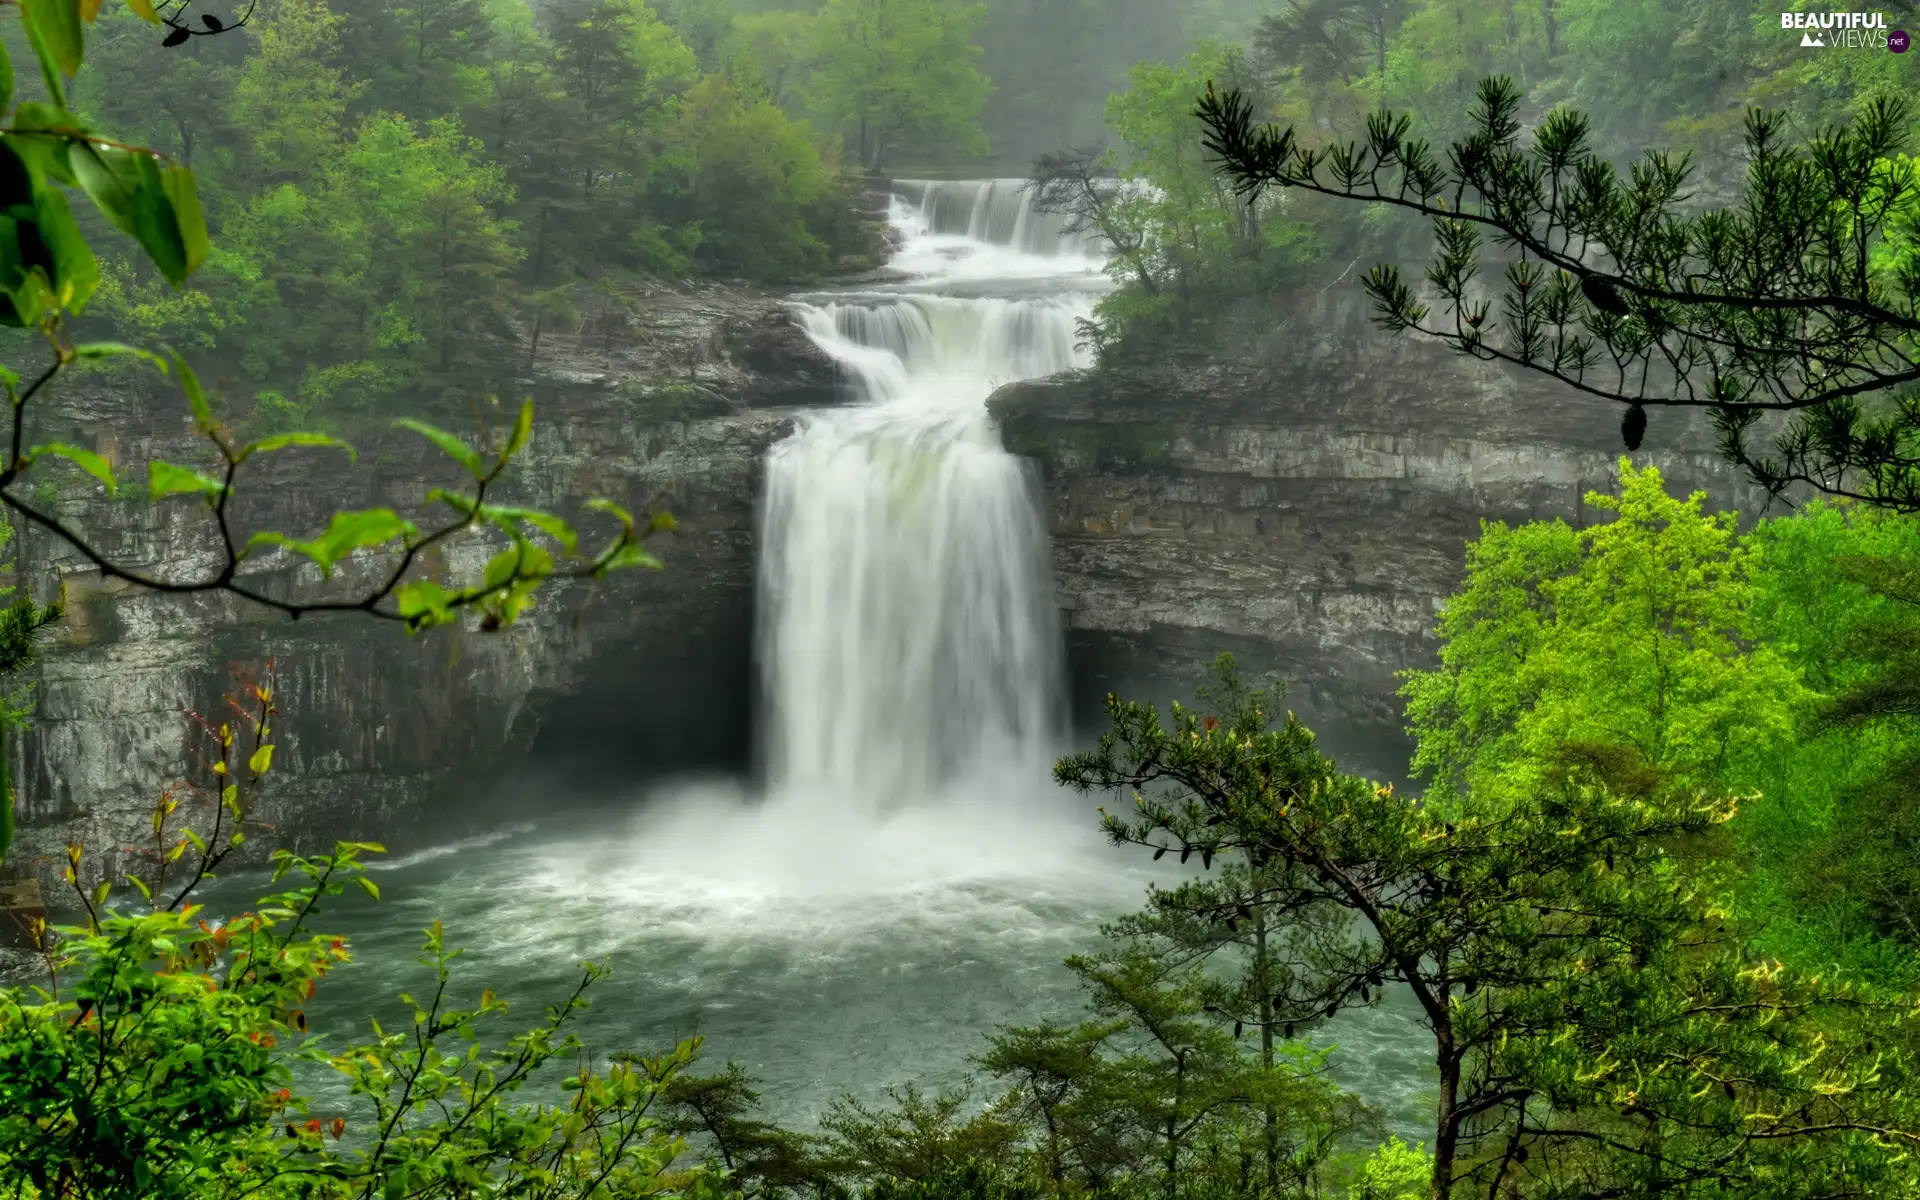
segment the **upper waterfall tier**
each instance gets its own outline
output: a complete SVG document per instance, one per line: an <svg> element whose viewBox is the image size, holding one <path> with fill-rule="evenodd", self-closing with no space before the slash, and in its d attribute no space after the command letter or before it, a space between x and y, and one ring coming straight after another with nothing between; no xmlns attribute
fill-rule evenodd
<svg viewBox="0 0 1920 1200"><path fill-rule="evenodd" d="M1083 286L1103 287L1105 258L1098 238L1069 232L1059 215L1034 211L1032 190L1023 179L959 181L899 180L890 203L889 220L903 240L889 265L908 274L939 280L984 282L1079 276L1088 280Z"/></svg>
<svg viewBox="0 0 1920 1200"><path fill-rule="evenodd" d="M925 233L957 235L1041 257L1091 257L1099 251L1096 243L1086 236L1071 233L1058 215L1034 211L1032 187L1023 179L953 181L896 180L901 196L915 205L914 215Z"/></svg>
<svg viewBox="0 0 1920 1200"><path fill-rule="evenodd" d="M1080 292L1023 300L916 295L833 302L802 307L798 313L809 336L858 380L867 398L880 403L915 398L924 404L950 403L975 408L998 384L1040 377L1085 365L1086 355L1079 345L1079 320L1092 315L1093 297Z"/></svg>

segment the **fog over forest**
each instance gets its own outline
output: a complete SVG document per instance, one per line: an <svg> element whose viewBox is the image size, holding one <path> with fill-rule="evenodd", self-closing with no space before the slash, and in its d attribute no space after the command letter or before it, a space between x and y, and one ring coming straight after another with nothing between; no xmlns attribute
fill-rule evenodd
<svg viewBox="0 0 1920 1200"><path fill-rule="evenodd" d="M0 380L13 414L0 449L0 1196L24 1200L1920 1200L1920 52L1920 11L1629 0L0 0Z"/></svg>

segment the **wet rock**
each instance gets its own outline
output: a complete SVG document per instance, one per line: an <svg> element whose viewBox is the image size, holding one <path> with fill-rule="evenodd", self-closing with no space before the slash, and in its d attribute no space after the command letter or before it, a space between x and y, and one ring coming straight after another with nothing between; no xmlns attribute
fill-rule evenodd
<svg viewBox="0 0 1920 1200"><path fill-rule="evenodd" d="M1587 491L1610 488L1619 453L1618 411L1544 378L1501 370L1371 327L1361 300L1312 301L1261 324L1235 352L1188 360L1126 363L1004 387L989 400L1009 447L1041 463L1060 594L1084 719L1097 726L1106 690L1183 696L1211 657L1231 649L1249 672L1276 674L1292 683L1288 703L1321 727L1330 743L1382 774L1405 769L1396 672L1434 662L1434 613L1464 577L1463 549L1483 518L1515 522L1549 516L1584 525L1598 515L1580 502ZM1763 500L1716 456L1705 424L1661 413L1636 460L1658 463L1673 487L1707 489L1716 503L1757 511Z"/></svg>

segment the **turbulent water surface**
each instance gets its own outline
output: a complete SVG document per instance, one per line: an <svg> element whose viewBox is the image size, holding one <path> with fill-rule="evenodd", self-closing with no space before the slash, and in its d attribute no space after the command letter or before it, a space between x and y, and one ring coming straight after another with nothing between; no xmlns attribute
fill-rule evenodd
<svg viewBox="0 0 1920 1200"><path fill-rule="evenodd" d="M583 958L612 968L579 1032L595 1051L660 1049L691 1033L706 1036L709 1065L736 1059L758 1076L773 1115L804 1127L843 1091L873 1101L888 1084L956 1085L994 1025L1079 1016L1079 994L1059 960L1096 942L1099 922L1138 904L1149 878L1143 859L1101 843L1091 806L1051 787L1048 767L1064 736L1063 652L1034 477L1001 447L983 403L995 385L1081 365L1075 330L1105 284L1094 249L1031 208L1017 181L902 183L893 205L902 281L873 291L824 293L796 303L804 327L862 389L864 403L806 414L767 462L761 536L762 782L682 781L575 822L537 822L379 867L383 904L343 906L339 921L361 952L316 1016L336 1036L422 980L410 952L435 917L470 951L460 965L468 994L490 985L530 1016L565 992ZM1390 1007L1336 1028L1338 1072L1404 1120L1416 1114L1424 1078L1403 1012ZM533 788L519 807L532 814L557 806Z"/></svg>

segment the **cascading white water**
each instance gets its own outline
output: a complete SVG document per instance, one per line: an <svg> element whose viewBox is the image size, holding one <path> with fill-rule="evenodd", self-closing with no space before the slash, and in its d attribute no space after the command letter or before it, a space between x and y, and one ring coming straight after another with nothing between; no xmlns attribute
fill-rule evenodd
<svg viewBox="0 0 1920 1200"><path fill-rule="evenodd" d="M965 181L900 181L889 207L889 219L903 240L889 266L907 273L948 283L1045 279L1066 285L1079 275L1082 287L1104 288L1102 247L1092 235L1070 233L1060 216L1034 210L1032 189L1022 180L1001 179Z"/></svg>
<svg viewBox="0 0 1920 1200"><path fill-rule="evenodd" d="M923 292L846 296L799 308L807 332L859 383L863 404L808 414L769 457L762 527L760 652L768 707L764 729L768 781L776 792L819 795L825 804L881 812L963 781L983 767L1043 766L1058 737L1064 706L1061 644L1035 481L1021 461L1003 450L983 402L996 385L1080 366L1076 322L1091 313L1092 295L1063 287L1039 297L960 297ZM1007 277L1032 279L1032 256L1011 242L1036 228L1031 219L1000 220L983 200L978 231L1005 243L960 236L1021 263ZM917 241L944 236L907 223L902 258L913 259ZM930 187L922 205L938 210Z"/></svg>
<svg viewBox="0 0 1920 1200"><path fill-rule="evenodd" d="M899 204L911 204L910 214L897 212L894 219L924 235L961 235L975 242L1006 247L1027 255L1046 257L1087 257L1098 249L1088 237L1069 233L1060 216L1034 211L1034 192L1028 181L1021 179L952 181L900 181Z"/></svg>

